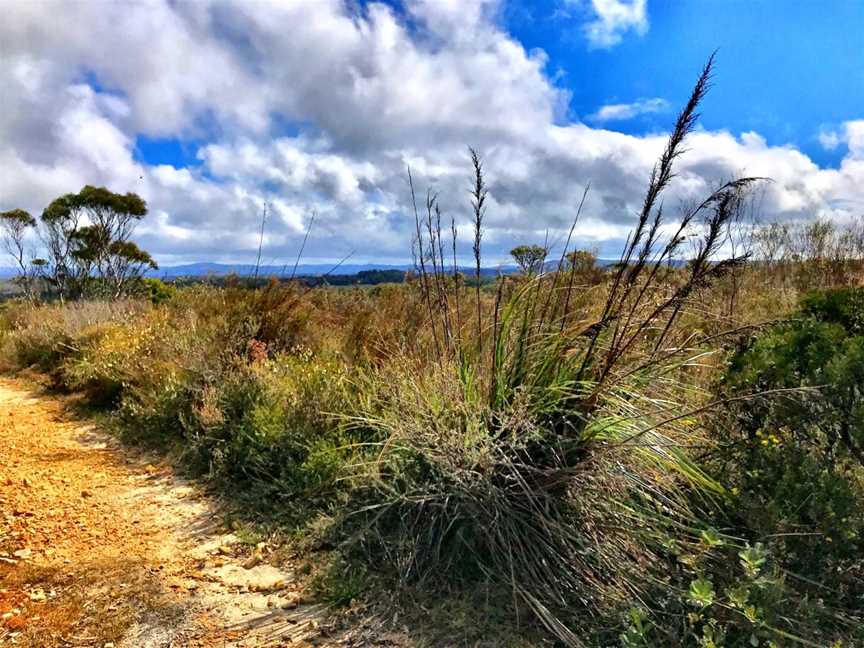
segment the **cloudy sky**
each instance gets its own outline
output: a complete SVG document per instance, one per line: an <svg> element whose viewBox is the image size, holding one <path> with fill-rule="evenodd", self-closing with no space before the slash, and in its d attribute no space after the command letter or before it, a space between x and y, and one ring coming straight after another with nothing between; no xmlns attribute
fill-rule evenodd
<svg viewBox="0 0 864 648"><path fill-rule="evenodd" d="M853 0L783 2L732 0L418 0L375 2L356 0L219 1L0 0L0 211L20 206L37 215L53 197L92 184L142 194L151 210L135 237L164 265L196 261L249 261L254 259L262 207L269 204L264 260L278 264L294 257L313 212L317 215L303 260L326 261L353 252L353 261L403 262L410 259L411 228L405 168L410 164L418 187L438 190L445 216L455 215L468 247L469 144L484 156L490 189L486 244L488 262L498 262L514 244L541 242L566 228L587 182L591 188L577 243L613 257L632 223L653 161L674 118L709 53L718 49L715 83L667 204L694 198L716 183L739 173L772 177L763 202L764 218L864 219L864 2Z"/></svg>

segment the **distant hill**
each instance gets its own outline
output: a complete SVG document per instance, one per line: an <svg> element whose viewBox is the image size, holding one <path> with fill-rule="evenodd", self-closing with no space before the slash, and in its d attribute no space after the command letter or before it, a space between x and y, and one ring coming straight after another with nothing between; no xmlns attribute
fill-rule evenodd
<svg viewBox="0 0 864 648"><path fill-rule="evenodd" d="M147 276L171 280L179 278L225 277L229 275L250 276L255 275L255 266L251 264L229 264L201 262L195 263L162 267L158 270L148 272ZM335 264L299 264L296 270L296 277L319 277L329 273L344 276L373 271L399 271L403 272L414 269L412 264L346 264L334 269ZM293 264L285 265L264 265L259 268L258 273L259 277L288 277L292 275ZM481 268L481 275L486 276L494 275L498 273L511 274L518 271L517 266L510 264L498 266ZM0 280L12 278L18 274L15 268L0 266ZM464 266L458 269L467 275L473 275L475 268ZM598 263L603 266L615 264L615 260L599 259ZM554 270L557 266L557 262L547 262L547 270ZM677 266L684 262L672 262Z"/></svg>
<svg viewBox="0 0 864 648"><path fill-rule="evenodd" d="M250 276L255 275L255 266L250 264L227 264L203 262L164 267L148 272L146 276L165 279L217 277L224 277L229 275ZM343 276L376 271L398 271L403 272L413 269L413 265L409 264L394 265L384 264L344 264L336 268L334 263L329 264L299 264L296 270L296 277L319 277L329 273ZM290 277L293 270L293 263L286 266L262 265L257 272L260 277ZM515 266L507 265L499 267L481 268L481 274L485 276L493 275L499 272L510 273L517 271ZM0 279L8 279L18 275L15 268L0 266ZM468 274L473 274L474 268L463 267L459 270Z"/></svg>
<svg viewBox="0 0 864 648"><path fill-rule="evenodd" d="M230 275L251 276L255 274L255 266L250 264L224 264L203 262L174 266L167 266L151 272L147 276L170 279L184 277L203 277L212 276L217 277ZM296 277L318 277L326 274L351 275L373 271L399 271L403 272L414 269L412 264L344 264L334 269L335 264L299 264L296 270ZM260 277L290 277L294 266L290 264L286 266L262 265L257 272ZM510 273L517 271L516 266L508 265L499 267L481 268L481 275L492 275L499 272ZM463 267L459 270L469 274L474 272L473 268Z"/></svg>
<svg viewBox="0 0 864 648"><path fill-rule="evenodd" d="M227 264L203 262L172 266L165 266L157 270L149 272L147 276L163 278L190 277L225 276L229 275L250 276L255 275L255 266L251 264ZM407 270L409 265L357 264L343 264L334 270L335 263L328 264L299 264L296 270L296 276L320 276L329 272L337 272L341 274L355 274L362 271L375 270ZM265 277L271 276L284 277L292 276L293 264L286 265L261 265L258 270L258 275Z"/></svg>

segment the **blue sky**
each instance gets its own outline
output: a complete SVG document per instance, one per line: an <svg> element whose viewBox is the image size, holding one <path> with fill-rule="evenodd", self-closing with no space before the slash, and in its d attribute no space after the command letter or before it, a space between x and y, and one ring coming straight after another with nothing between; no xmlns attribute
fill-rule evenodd
<svg viewBox="0 0 864 648"><path fill-rule="evenodd" d="M821 164L837 165L843 153L826 151L819 143L818 130L860 117L864 102L864 2L853 0L819 2L812 0L648 0L647 9L650 26L645 35L627 35L617 46L606 49L591 48L579 34L583 11L578 7L563 11L559 0L517 1L504 9L504 24L528 48L542 48L549 56L549 68L563 71L559 83L574 93L570 106L574 117L587 116L606 103L629 103L645 97L662 97L678 107L687 99L694 73L712 51L717 50L718 64L710 100L703 109L702 125L708 129L755 130L773 145L793 144ZM640 134L669 126L669 114L652 114L615 125L618 131Z"/></svg>
<svg viewBox="0 0 864 648"><path fill-rule="evenodd" d="M669 110L625 120L615 130L636 135L667 128L673 108L685 102L691 88L694 72L716 50L719 64L710 104L703 112L702 123L706 129L756 130L772 145L793 144L822 165L837 165L843 153L825 150L817 136L822 127L831 128L859 116L864 102L864 2L853 0L829 2L764 0L752 2L742 0L688 1L653 0L649 3L650 27L646 34L626 38L614 48L591 48L578 32L584 8L562 6L560 0L521 0L504 4L501 24L528 49L541 48L549 57L549 67L558 84L572 92L569 119L582 119L608 103L630 103L646 97L661 97L670 102ZM196 141L152 140L143 136L139 142L142 160L168 161L179 166L195 163Z"/></svg>
<svg viewBox="0 0 864 648"><path fill-rule="evenodd" d="M609 48L591 47L580 32L588 7L554 0L516 0L503 4L498 21L527 49L541 48L549 57L548 67L556 83L572 93L567 117L572 120L584 119L602 106L659 97L670 103L666 109L614 123L615 131L638 135L665 130L676 108L686 102L695 72L715 49L719 60L710 102L703 110L702 125L707 129L727 129L734 132L757 131L772 145L793 144L822 166L836 166L843 157L843 150L827 150L819 143L819 132L860 116L864 100L864 1L838 0L833 2L760 0L753 2L741 0L650 0L647 5L650 26L646 33L623 38L620 44ZM156 139L140 136L136 152L142 161L185 166L200 164L195 156L201 141L174 138ZM390 2L396 11L404 11L399 2Z"/></svg>
<svg viewBox="0 0 864 648"><path fill-rule="evenodd" d="M428 186L440 194L443 206L467 232L467 145L484 155L491 188L485 245L490 262L504 259L512 245L554 239L565 230L585 185L593 187L576 235L577 244L613 257L631 226L651 167L669 127L709 54L717 49L714 83L666 204L695 199L719 181L740 173L771 177L760 218L799 221L817 218L843 222L864 218L864 46L864 1L512 0L408 0L114 1L95 3L43 0L8 4L0 30L0 83L5 89L0 124L0 209L23 207L37 214L55 196L93 183L142 194L151 210L135 236L163 264L197 261L247 262L256 255L259 215L266 204L271 215L264 247L269 260L292 259L314 214L316 223L306 248L308 262L336 260L352 250L356 261L404 262L409 259L413 225L404 172L410 165L422 194ZM459 240L460 253L471 254L468 238Z"/></svg>

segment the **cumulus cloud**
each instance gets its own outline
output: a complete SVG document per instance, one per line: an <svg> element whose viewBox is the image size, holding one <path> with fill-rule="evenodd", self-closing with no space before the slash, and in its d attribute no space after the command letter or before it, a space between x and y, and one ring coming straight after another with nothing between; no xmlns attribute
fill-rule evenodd
<svg viewBox="0 0 864 648"><path fill-rule="evenodd" d="M653 98L649 99L641 99L632 103L606 104L594 113L587 117L588 120L597 123L602 123L613 121L629 120L640 115L665 112L670 109L670 104L665 100L661 98Z"/></svg>
<svg viewBox="0 0 864 648"><path fill-rule="evenodd" d="M264 258L275 264L294 257L313 213L317 215L306 251L307 260L337 259L354 250L354 259L393 262L409 260L412 221L405 169L410 166L418 188L438 191L445 211L467 234L469 167L466 145L475 146L485 158L490 194L485 242L489 263L504 257L515 242L536 242L565 232L586 182L593 186L578 232L579 242L611 255L631 227L653 162L665 142L662 134L636 137L567 120L568 93L549 79L544 52L527 50L495 22L500 8L494 0L415 0L398 12L386 4L357 5L337 0L306 2L206 2L72 3L46 1L8 5L0 30L0 84L4 89L0 119L0 210L20 206L37 213L54 197L89 183L142 194L152 209L136 235L162 264L195 260L249 261L256 253L261 210L269 208ZM696 197L717 181L742 172L774 178L764 204L769 217L850 217L864 212L864 122L849 122L836 131L847 152L837 169L823 169L795 148L769 146L757 133L699 132L692 139L667 204ZM146 163L136 157L136 138L142 135L202 142L194 165L184 168ZM639 6L595 1L611 35L640 29ZM664 108L655 99L601 109L599 123Z"/></svg>
<svg viewBox="0 0 864 648"><path fill-rule="evenodd" d="M846 143L852 160L859 160L864 159L864 119L848 121L844 123L844 140Z"/></svg>
<svg viewBox="0 0 864 648"><path fill-rule="evenodd" d="M647 32L649 25L646 7L646 0L591 0L591 7L594 17L583 29L591 47L603 49L610 48L620 43L625 33L632 30L641 35Z"/></svg>
<svg viewBox="0 0 864 648"><path fill-rule="evenodd" d="M825 150L830 151L836 150L842 141L841 135L837 131L825 129L824 128L819 131L818 137L820 144Z"/></svg>
<svg viewBox="0 0 864 648"><path fill-rule="evenodd" d="M825 150L833 151L842 145L846 145L851 155L860 155L864 147L864 119L860 120L853 120L845 122L838 128L831 128L823 126L818 133L818 139L821 145Z"/></svg>

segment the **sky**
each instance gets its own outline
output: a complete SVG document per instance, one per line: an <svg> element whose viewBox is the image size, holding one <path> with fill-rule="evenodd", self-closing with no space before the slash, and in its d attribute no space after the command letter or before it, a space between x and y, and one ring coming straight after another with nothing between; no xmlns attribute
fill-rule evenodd
<svg viewBox="0 0 864 648"><path fill-rule="evenodd" d="M857 0L775 2L767 0L352 0L122 1L0 0L0 210L22 207L37 216L53 198L89 184L141 194L150 207L134 238L164 266L196 261L249 262L256 258L262 210L267 209L263 262L278 264L293 260L314 217L303 261L325 262L351 255L352 262L402 263L410 260L413 219L405 170L410 167L422 199L427 189L438 193L445 220L456 219L460 255L470 256L470 145L483 156L489 192L483 248L487 264L502 262L513 245L561 241L587 184L591 187L575 236L577 245L614 258L635 219L652 165L704 62L716 50L714 82L666 200L667 213L706 194L717 183L742 174L768 177L761 202L762 220L830 219L839 223L864 218L864 2Z"/></svg>

